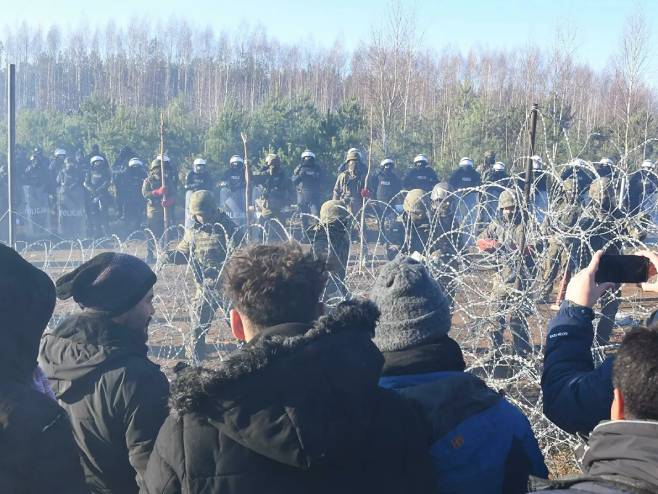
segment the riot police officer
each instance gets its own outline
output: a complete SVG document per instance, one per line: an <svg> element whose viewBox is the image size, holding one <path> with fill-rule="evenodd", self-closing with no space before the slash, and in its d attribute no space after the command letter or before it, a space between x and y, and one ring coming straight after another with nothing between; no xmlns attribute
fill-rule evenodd
<svg viewBox="0 0 658 494"><path fill-rule="evenodd" d="M56 179L57 185L57 196L58 226L59 234L66 239L72 239L79 238L82 233L82 226L85 222L85 189L83 183L85 177L77 162L72 158L66 158L64 162L64 166L59 172Z"/></svg>
<svg viewBox="0 0 658 494"><path fill-rule="evenodd" d="M292 182L296 189L297 197L297 204L299 212L302 216L302 226L305 231L308 227L310 220L308 214L317 217L319 214L321 199L321 187L323 180L323 174L321 169L316 162L316 157L314 153L307 149L302 153L301 157L302 161L295 169L292 176Z"/></svg>
<svg viewBox="0 0 658 494"><path fill-rule="evenodd" d="M212 191L213 187L212 178L207 169L206 159L201 158L196 158L193 163L193 168L186 174L184 186L186 191L185 200L186 207L185 218L185 227L190 228L193 224L193 220L190 215L189 208L189 201L192 194L199 190L205 190Z"/></svg>
<svg viewBox="0 0 658 494"><path fill-rule="evenodd" d="M380 163L380 168L373 178L372 183L369 189L373 190L375 199L381 203L388 205L392 203L398 196L402 188L401 180L399 179L394 170L395 164L394 160L390 158L385 158Z"/></svg>
<svg viewBox="0 0 658 494"><path fill-rule="evenodd" d="M147 176L147 171L142 161L138 157L134 157L129 160L123 183L125 190L125 209L124 220L127 233L130 234L142 228L145 220L145 199L142 194L142 186Z"/></svg>
<svg viewBox="0 0 658 494"><path fill-rule="evenodd" d="M246 182L244 163L243 157L234 154L229 161L229 167L224 174L220 183L221 187L228 190L227 198L223 199L223 204L232 219L239 224L243 222L245 218L245 204Z"/></svg>
<svg viewBox="0 0 658 494"><path fill-rule="evenodd" d="M84 182L84 187L86 190L85 208L87 216L88 235L92 238L98 238L108 234L108 209L110 196L109 189L111 182L111 172L105 159L98 155L91 157L90 162L91 167L87 173Z"/></svg>
<svg viewBox="0 0 658 494"><path fill-rule="evenodd" d="M262 225L267 225L266 234L270 235L274 234L276 239L282 239L286 238L285 232L281 230L285 220L284 215L285 210L289 203L291 187L291 182L282 167L280 157L276 154L267 154L265 166L263 173L254 176L254 182L262 187L262 193L260 198L256 202L256 208L260 215L259 220Z"/></svg>
<svg viewBox="0 0 658 494"><path fill-rule="evenodd" d="M403 185L406 190L421 189L426 192L430 192L439 179L435 171L429 167L429 160L425 154L418 154L413 161L413 167L406 174L403 180Z"/></svg>

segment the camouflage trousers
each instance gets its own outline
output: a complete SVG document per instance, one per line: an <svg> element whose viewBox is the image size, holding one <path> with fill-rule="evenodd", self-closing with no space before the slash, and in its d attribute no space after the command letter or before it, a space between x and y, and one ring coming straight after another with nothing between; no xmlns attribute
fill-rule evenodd
<svg viewBox="0 0 658 494"><path fill-rule="evenodd" d="M496 288L496 302L497 326L492 335L492 341L495 348L500 348L504 343L504 332L507 327L512 335L512 344L513 352L518 355L523 356L531 353L533 348L531 336L528 329L527 318L532 312L522 294L523 288L519 292L515 288L513 284L501 283Z"/></svg>
<svg viewBox="0 0 658 494"><path fill-rule="evenodd" d="M187 339L186 346L187 353L196 360L203 360L206 353L206 336L214 319L216 311L222 307L222 296L218 289L209 285L204 285L198 284L196 290L190 311L191 329Z"/></svg>
<svg viewBox="0 0 658 494"><path fill-rule="evenodd" d="M567 268L569 258L568 251L563 242L551 238L547 249L542 267L542 275L541 279L542 283L540 297L546 298L551 295L555 281L560 276L562 276Z"/></svg>

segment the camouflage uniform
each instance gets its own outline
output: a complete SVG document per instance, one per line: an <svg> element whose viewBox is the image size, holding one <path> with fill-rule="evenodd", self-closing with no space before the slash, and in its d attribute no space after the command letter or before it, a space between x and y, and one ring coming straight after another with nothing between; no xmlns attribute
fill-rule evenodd
<svg viewBox="0 0 658 494"><path fill-rule="evenodd" d="M322 257L326 259L327 270L330 274L330 279L325 292L325 300L338 296L343 296L345 292L344 283L350 248L349 212L341 201L330 200L324 203L320 210L320 222L308 229L307 233L311 243L311 249L316 260Z"/></svg>
<svg viewBox="0 0 658 494"><path fill-rule="evenodd" d="M359 210L362 204L362 191L366 188L365 177L359 169L360 155L357 150L350 150L346 156L347 169L338 175L333 191L333 200L338 200L342 201L346 204L349 211L354 215Z"/></svg>
<svg viewBox="0 0 658 494"><path fill-rule="evenodd" d="M387 249L388 258L392 259L399 253L409 255L415 252L428 257L431 252L430 237L431 232L430 209L425 192L421 189L413 189L407 193L403 203L403 212L392 224L387 232L387 239L390 243Z"/></svg>
<svg viewBox="0 0 658 494"><path fill-rule="evenodd" d="M189 264L194 275L196 290L192 306L192 320L193 330L188 343L188 348L197 360L202 360L206 353L205 335L210 327L216 311L221 305L221 296L219 284L219 278L229 251L232 237L237 227L223 210L217 208L212 192L201 190L193 193L189 202L189 211L194 221L194 225L186 230L183 238L175 249L164 253L163 263Z"/></svg>
<svg viewBox="0 0 658 494"><path fill-rule="evenodd" d="M590 184L588 193L590 201L577 225L580 236L572 240L571 254L572 272L579 271L588 265L594 252L604 250L606 254L622 254L621 238L629 234L629 228L625 223L626 217L616 208L613 184L609 178L597 178ZM618 291L607 291L599 300L601 316L596 328L597 341L603 345L608 344L620 302L619 298L622 292Z"/></svg>
<svg viewBox="0 0 658 494"><path fill-rule="evenodd" d="M151 162L147 178L143 180L142 189L142 195L147 201L146 213L147 219L147 226L151 231L157 242L160 242L164 233L164 216L163 197L161 189L162 183L160 161L156 159ZM168 217L170 221L174 218L174 200L176 196L177 188L177 180L174 173L169 166L165 164L166 197L169 205L168 210ZM155 247L153 239L149 236L147 244L147 259L153 259Z"/></svg>
<svg viewBox="0 0 658 494"><path fill-rule="evenodd" d="M499 267L494 280L494 297L497 302L498 326L493 335L493 342L496 348L502 346L507 317L509 317L509 328L512 335L514 352L521 355L527 354L532 348L526 318L530 313L523 296L529 284L531 273L533 269L533 260L528 247L524 248L523 263L519 267L519 250L524 226L522 220L521 211L517 208L518 200L517 196L513 190L507 189L501 193L499 200L499 210L510 211L509 217L503 214L485 229L479 236L479 240L493 241L492 245L484 250L492 250L499 262Z"/></svg>
<svg viewBox="0 0 658 494"><path fill-rule="evenodd" d="M442 286L452 305L456 291L456 283L459 278L458 274L459 254L464 246L464 239L460 232L460 224L456 217L456 198L449 190L448 183L442 182L434 187L430 196L432 209L434 213L430 224L429 243L427 250L430 256L429 266L432 273Z"/></svg>
<svg viewBox="0 0 658 494"><path fill-rule="evenodd" d="M543 284L540 294L540 299L545 300L550 296L555 281L559 273L564 273L568 266L569 254L569 246L577 232L577 224L582 214L582 208L578 199L577 181L575 177L570 177L563 182L564 193L556 202L553 215L547 215L541 227L542 237L547 239L548 245L544 255L544 260L542 270L542 280Z"/></svg>

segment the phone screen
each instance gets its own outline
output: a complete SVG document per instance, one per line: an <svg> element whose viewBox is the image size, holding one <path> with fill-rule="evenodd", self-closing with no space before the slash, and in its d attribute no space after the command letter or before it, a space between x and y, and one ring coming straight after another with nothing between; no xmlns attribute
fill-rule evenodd
<svg viewBox="0 0 658 494"><path fill-rule="evenodd" d="M627 255L602 255L595 277L597 283L609 282L618 283L637 283L646 282L648 278L649 259L643 256Z"/></svg>

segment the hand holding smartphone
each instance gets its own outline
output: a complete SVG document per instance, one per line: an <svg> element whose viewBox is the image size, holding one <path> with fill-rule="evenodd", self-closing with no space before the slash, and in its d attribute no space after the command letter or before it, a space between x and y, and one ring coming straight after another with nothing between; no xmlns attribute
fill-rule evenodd
<svg viewBox="0 0 658 494"><path fill-rule="evenodd" d="M649 258L643 255L603 255L600 260L594 281L598 284L608 282L617 284L622 283L643 283L648 282L651 263Z"/></svg>

